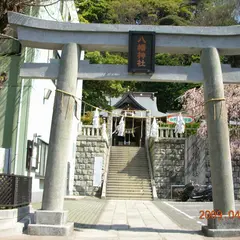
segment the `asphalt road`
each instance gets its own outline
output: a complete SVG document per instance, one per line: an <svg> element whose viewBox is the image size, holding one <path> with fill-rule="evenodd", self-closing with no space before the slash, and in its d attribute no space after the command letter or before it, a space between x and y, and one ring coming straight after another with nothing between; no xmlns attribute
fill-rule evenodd
<svg viewBox="0 0 240 240"><path fill-rule="evenodd" d="M182 228L190 230L197 230L195 231L201 230L202 225L206 225L208 221L204 218L205 219L200 219L201 211L200 213L201 210L205 212L206 210L212 211L213 209L213 203L211 202L182 202L164 201L156 200L158 201L154 201L154 204L169 217ZM236 202L236 211L240 209L240 202Z"/></svg>

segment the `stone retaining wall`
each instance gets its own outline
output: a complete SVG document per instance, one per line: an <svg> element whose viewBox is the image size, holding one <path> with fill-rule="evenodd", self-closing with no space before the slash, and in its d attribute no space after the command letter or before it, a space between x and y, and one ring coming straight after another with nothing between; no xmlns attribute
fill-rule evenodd
<svg viewBox="0 0 240 240"><path fill-rule="evenodd" d="M178 185L184 184L184 144L185 140L179 139L161 139L156 141L152 140L150 142L150 152L153 170L153 175L155 180L157 192L159 198L171 198L171 185L179 184Z"/></svg>
<svg viewBox="0 0 240 240"><path fill-rule="evenodd" d="M101 187L97 187L93 186L94 163L95 157L103 157L102 172L102 180L103 182L104 170L104 164L107 157L108 150L108 146L107 142L100 137L93 137L79 136L77 140L76 157L75 167L74 182L73 195L96 196L100 196L101 192Z"/></svg>
<svg viewBox="0 0 240 240"><path fill-rule="evenodd" d="M153 175L155 180L158 197L163 199L166 198L171 198L171 185L180 185L188 183L192 180L193 181L199 184L211 184L210 162L209 155L208 146L207 141L196 136L192 136L187 139L168 139L150 140L150 154L152 163L153 171ZM233 177L235 199L238 200L240 199L240 156L236 156L232 159Z"/></svg>
<svg viewBox="0 0 240 240"><path fill-rule="evenodd" d="M198 182L196 183L204 185L210 183L210 160L208 150L208 145L206 141L206 140L196 136L191 136L185 140L185 183L189 183L191 181Z"/></svg>
<svg viewBox="0 0 240 240"><path fill-rule="evenodd" d="M185 181L186 183L192 180L200 184L211 184L210 161L207 141L197 136L192 136L187 139L186 138L185 155ZM240 199L240 155L236 156L232 159L232 164L234 189L235 199L238 200Z"/></svg>

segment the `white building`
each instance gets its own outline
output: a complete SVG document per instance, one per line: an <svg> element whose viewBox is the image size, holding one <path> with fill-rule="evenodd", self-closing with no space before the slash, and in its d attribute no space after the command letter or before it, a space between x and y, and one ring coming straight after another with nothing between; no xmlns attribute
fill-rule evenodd
<svg viewBox="0 0 240 240"><path fill-rule="evenodd" d="M40 202L42 198L44 183L44 179L47 157L48 146L49 142L52 116L56 85L55 86L55 81L49 80L32 79L30 84L28 115L26 119L27 123L25 127L19 123L16 138L16 149L14 159L15 168L14 174L28 175L30 170L25 166L31 162L33 168L31 172L32 180L32 202ZM32 7L30 14L42 19L56 21L75 22L79 22L77 12L73 0L66 0L68 1L61 0L61 1L49 6L39 8L37 14L33 12L35 7ZM40 49L34 49L32 62L46 63L52 61L52 59L60 58L61 54L61 51L57 51ZM23 159L20 158L18 152L21 147L20 143L22 140L21 132L25 132L25 140L27 137L28 142L33 140L37 143L36 148L30 161L27 161L27 153L22 155ZM75 145L74 143L72 161L69 162L68 180L66 194L71 194L72 192L75 164L74 166L75 158ZM28 80L23 79L21 83L22 85L22 91L20 97L20 103L18 115L19 122L21 122L23 110L21 111L24 99L23 95L26 88L26 84L29 84ZM78 80L77 96L81 97L82 91L82 81ZM73 127L74 135L74 142L76 138L78 121L75 117L75 123ZM83 60L84 53L83 51L81 57ZM52 4L55 1L55 0L51 0ZM26 143L24 147L26 148Z"/></svg>

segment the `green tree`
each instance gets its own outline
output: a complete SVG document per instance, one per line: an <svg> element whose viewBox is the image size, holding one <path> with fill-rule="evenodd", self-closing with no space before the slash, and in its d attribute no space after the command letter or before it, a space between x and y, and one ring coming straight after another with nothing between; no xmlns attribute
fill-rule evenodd
<svg viewBox="0 0 240 240"><path fill-rule="evenodd" d="M175 25L186 25L188 20L192 18L192 12L186 7L180 7L183 2L182 0L149 0L151 1L143 0L138 1L136 0L105 0L101 1L93 0L88 0L84 1L76 0L76 5L78 9L79 19L86 22L107 23L136 24L136 19L140 19L142 24L153 24L157 25L160 24L164 25L168 24ZM127 91L127 89L147 91L152 88L147 86L150 84L146 84L146 89L143 88L144 84L133 82L126 82L116 81L94 81L94 83L90 81L84 81L83 90L83 96L85 100L99 107L107 107L107 96L115 97ZM127 64L127 54L119 53L87 52L86 57L93 64ZM182 63L187 61L185 56L177 57L179 56L161 55L156 56L156 64L169 65L171 61L173 65L178 65L182 65ZM154 91L162 88L156 85Z"/></svg>
<svg viewBox="0 0 240 240"><path fill-rule="evenodd" d="M75 3L76 7L78 8L78 12L79 18L81 22L98 23L103 23L103 22L108 20L109 18L108 14L109 10L109 4L107 0L100 0L102 1L96 0L83 0L85 1L76 0Z"/></svg>
<svg viewBox="0 0 240 240"><path fill-rule="evenodd" d="M107 97L117 97L121 94L125 92L129 89L134 89L135 82L127 82L117 81L113 80L107 81L84 81L83 84L83 98L85 101L90 103L95 106L100 107L107 109L109 109ZM127 59L121 56L121 54L111 54L107 52L103 53L101 53L97 51L93 52L90 52L86 53L85 58L89 60L91 64L127 64Z"/></svg>

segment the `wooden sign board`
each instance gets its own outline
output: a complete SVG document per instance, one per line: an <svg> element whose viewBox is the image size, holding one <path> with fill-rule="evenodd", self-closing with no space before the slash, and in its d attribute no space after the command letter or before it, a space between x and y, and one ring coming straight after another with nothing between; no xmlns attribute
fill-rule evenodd
<svg viewBox="0 0 240 240"><path fill-rule="evenodd" d="M154 73L155 67L155 32L146 32L130 31L129 34L129 45L128 66L128 72L131 73Z"/></svg>

